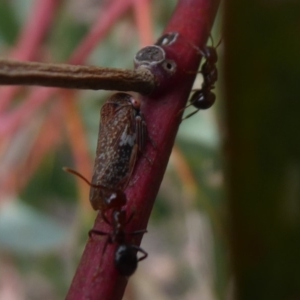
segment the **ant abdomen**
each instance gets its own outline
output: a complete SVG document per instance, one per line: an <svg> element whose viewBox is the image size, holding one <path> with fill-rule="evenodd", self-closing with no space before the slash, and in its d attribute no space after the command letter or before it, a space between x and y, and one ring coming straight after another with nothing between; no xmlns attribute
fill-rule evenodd
<svg viewBox="0 0 300 300"><path fill-rule="evenodd" d="M115 266L119 273L123 276L130 276L134 273L137 268L138 262L136 246L123 244L117 247L115 254Z"/></svg>

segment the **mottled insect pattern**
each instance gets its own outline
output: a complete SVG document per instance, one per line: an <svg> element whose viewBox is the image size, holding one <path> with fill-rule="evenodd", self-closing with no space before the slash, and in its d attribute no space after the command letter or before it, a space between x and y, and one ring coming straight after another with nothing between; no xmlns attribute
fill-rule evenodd
<svg viewBox="0 0 300 300"><path fill-rule="evenodd" d="M138 153L143 149L147 132L145 123L140 112L140 102L129 94L123 93L116 93L109 98L104 104L101 110L100 115L101 119L93 174L92 179L92 185L90 191L90 201L94 210L103 209L104 204L103 199L103 190L95 186L101 186L111 190L119 190L123 191L127 186L134 168Z"/></svg>

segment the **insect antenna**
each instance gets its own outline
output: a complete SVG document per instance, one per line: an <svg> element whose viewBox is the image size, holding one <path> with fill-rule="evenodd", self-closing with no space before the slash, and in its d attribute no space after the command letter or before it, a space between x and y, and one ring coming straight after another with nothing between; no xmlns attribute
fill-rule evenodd
<svg viewBox="0 0 300 300"><path fill-rule="evenodd" d="M62 169L64 169L62 170L68 173L70 173L80 178L88 184L89 186L94 187L101 187L93 184L81 174L75 170L72 169L67 167L63 167Z"/></svg>

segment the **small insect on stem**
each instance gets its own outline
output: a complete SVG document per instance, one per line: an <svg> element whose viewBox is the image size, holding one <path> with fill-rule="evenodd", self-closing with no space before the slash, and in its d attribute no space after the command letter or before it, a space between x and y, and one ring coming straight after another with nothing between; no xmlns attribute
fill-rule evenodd
<svg viewBox="0 0 300 300"><path fill-rule="evenodd" d="M108 223L105 213L109 209L121 207L127 203L126 195L123 192L128 184L139 152L143 150L147 134L146 125L140 113L140 102L131 95L124 93L116 93L109 98L102 107L100 114L101 119L100 124L94 169L91 183L86 178L76 171L65 167L64 170L77 176L84 180L91 187L90 192L90 200L92 207L96 210L100 210L104 220Z"/></svg>
<svg viewBox="0 0 300 300"><path fill-rule="evenodd" d="M210 108L214 104L216 97L214 93L210 91L216 87L214 85L218 78L218 73L216 65L218 58L217 52L216 50L219 45L221 40L215 48L213 45L213 41L211 36L212 46L205 46L203 50L198 50L205 59L205 61L202 65L200 72L203 76L203 81L201 89L195 91L190 100L190 104L186 107L192 105L198 109L191 113L184 118L185 119L189 118L200 110Z"/></svg>
<svg viewBox="0 0 300 300"><path fill-rule="evenodd" d="M103 205L102 191L98 186L104 187L111 190L119 190L124 191L128 184L135 165L138 153L142 151L144 147L147 134L146 125L140 112L140 102L129 94L123 93L116 93L109 98L104 104L100 113L101 118L100 123L96 155L92 179L92 183L90 191L90 201L92 206L95 210L102 209Z"/></svg>
<svg viewBox="0 0 300 300"><path fill-rule="evenodd" d="M91 239L93 234L100 235L107 235L108 238L103 249L103 254L105 251L108 243L113 244L117 244L114 261L117 271L123 276L131 276L136 270L138 262L146 258L149 255L141 248L128 242L126 238L130 235L139 235L147 232L147 230L140 230L129 233L125 233L125 226L131 221L133 214L126 220L126 211L121 209L127 202L127 198L123 191L119 190L112 190L102 186L98 186L91 183L83 176L81 174L74 170L64 167L63 170L79 177L92 187L100 190L102 202L101 213L103 218L106 223L112 226L113 231L110 233L93 229L88 232ZM110 209L112 209L111 218L111 222L104 213ZM137 252L141 252L143 255L139 258L137 258Z"/></svg>
<svg viewBox="0 0 300 300"><path fill-rule="evenodd" d="M115 256L114 260L115 266L119 273L123 276L131 276L135 271L137 267L138 262L146 258L149 255L141 248L128 242L127 239L129 235L137 235L142 234L147 232L147 230L141 230L128 233L125 232L125 225L130 222L133 216L132 214L126 221L126 210L117 209L112 212L112 222L111 224L113 231L110 233L92 229L89 233L90 237L94 234L99 235L107 235L108 237L107 241L103 250L104 253L108 243L113 244L117 244L115 252ZM141 252L142 256L139 258L137 256L137 252Z"/></svg>

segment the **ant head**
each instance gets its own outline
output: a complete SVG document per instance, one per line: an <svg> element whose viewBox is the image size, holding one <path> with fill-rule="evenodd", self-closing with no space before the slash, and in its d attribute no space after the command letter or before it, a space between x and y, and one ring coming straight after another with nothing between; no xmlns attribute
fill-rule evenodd
<svg viewBox="0 0 300 300"><path fill-rule="evenodd" d="M116 268L121 275L124 276L131 276L135 271L137 267L138 261L137 257L136 250L133 246L129 245L122 244L118 246L118 247L115 254L115 264Z"/></svg>
<svg viewBox="0 0 300 300"><path fill-rule="evenodd" d="M211 40L211 46L207 46L203 48L200 52L202 56L203 55L206 59L207 60L211 62L209 63L215 64L217 62L218 58L217 51L216 51L220 44L222 40L221 38L220 40L216 46L214 46L214 42L212 37L210 33L210 36L209 36Z"/></svg>
<svg viewBox="0 0 300 300"><path fill-rule="evenodd" d="M212 63L216 63L218 58L216 50L217 49L212 46L205 46L207 47L203 47L205 48L201 50L201 54L202 54L204 58Z"/></svg>
<svg viewBox="0 0 300 300"><path fill-rule="evenodd" d="M216 51L219 46L221 42L221 38L219 42L216 46L214 46L214 42L212 37L210 34L209 36L211 40L211 46L206 46L201 49L195 46L193 46L197 51L199 53L208 61L212 64L214 64L217 62L218 58L217 51Z"/></svg>

